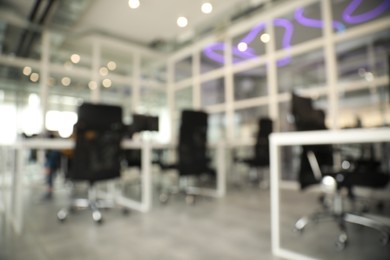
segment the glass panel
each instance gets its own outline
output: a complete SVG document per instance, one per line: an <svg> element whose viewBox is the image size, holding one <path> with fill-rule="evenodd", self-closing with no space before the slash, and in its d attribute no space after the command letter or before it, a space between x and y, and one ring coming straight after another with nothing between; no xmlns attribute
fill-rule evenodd
<svg viewBox="0 0 390 260"><path fill-rule="evenodd" d="M166 92L162 90L150 89L151 88L141 87L140 102L140 112L143 113L156 113L160 112L158 111L167 107L167 99Z"/></svg>
<svg viewBox="0 0 390 260"><path fill-rule="evenodd" d="M91 45L85 45L80 44L74 45L68 44L64 44L65 39L65 35L57 33L50 33L50 45L49 56L50 54L49 60L51 64L63 65L66 70L69 70L73 68L80 68L91 69L91 59L92 61L91 52Z"/></svg>
<svg viewBox="0 0 390 260"><path fill-rule="evenodd" d="M265 31L265 23L261 22L250 30L237 36L233 38L232 45L232 55L233 63L237 63L251 59L265 54L265 43L268 42L269 38Z"/></svg>
<svg viewBox="0 0 390 260"><path fill-rule="evenodd" d="M387 56L390 51L390 30L383 31L346 42L342 43L336 45L336 49L338 65L338 76L340 81L347 81L359 79L364 79L371 82L375 76L380 76L387 75L386 67L387 61Z"/></svg>
<svg viewBox="0 0 390 260"><path fill-rule="evenodd" d="M154 83L159 83L163 84L167 82L167 72L165 64L163 65L155 65L152 63L145 63L147 64L143 64L141 74L142 72L142 79L149 81L151 81Z"/></svg>
<svg viewBox="0 0 390 260"><path fill-rule="evenodd" d="M358 0L350 0L346 1L332 1L333 19L334 19L333 24L334 30L339 33L341 33L347 29L355 27L360 25L366 23L382 18L389 17L390 13L390 1L386 0L364 0L366 1Z"/></svg>
<svg viewBox="0 0 390 260"><path fill-rule="evenodd" d="M206 73L223 67L225 62L224 59L225 44L223 42L219 42L217 43L212 43L205 46L202 51L201 56L200 67L201 73Z"/></svg>
<svg viewBox="0 0 390 260"><path fill-rule="evenodd" d="M324 85L326 82L326 75L323 50L322 49L289 58L282 59L278 61L278 69L277 69L279 93L291 91L295 89L309 88ZM288 60L288 64L284 63Z"/></svg>
<svg viewBox="0 0 390 260"><path fill-rule="evenodd" d="M101 94L100 92L101 98L101 102L103 103L122 106L121 107L124 109L129 106L130 106L131 102L131 94L130 87L127 85L117 83L113 81L108 86L110 87L105 87L106 82L110 82L105 80L108 80L104 78L101 84Z"/></svg>
<svg viewBox="0 0 390 260"><path fill-rule="evenodd" d="M205 106L223 103L225 100L225 95L224 78L221 78L213 80L204 82L201 85L201 102L203 107Z"/></svg>
<svg viewBox="0 0 390 260"><path fill-rule="evenodd" d="M193 107L193 89L192 87L189 87L175 91L175 111L179 113L184 109L192 109Z"/></svg>
<svg viewBox="0 0 390 260"><path fill-rule="evenodd" d="M130 52L116 51L111 48L103 47L101 51L101 65L99 69L100 76L105 77L109 76L110 74L114 74L126 76L131 76L133 69L133 56Z"/></svg>
<svg viewBox="0 0 390 260"><path fill-rule="evenodd" d="M78 98L80 102L90 100L89 80L85 78L78 77L70 74L65 72L67 71L64 69L64 73L51 73L49 79L49 95L68 96ZM53 107L53 109L55 108L57 107Z"/></svg>
<svg viewBox="0 0 390 260"><path fill-rule="evenodd" d="M337 120L340 127L343 128L359 127L359 125L363 127L383 126L390 122L390 113L389 90L388 86L383 86L376 88L368 88L346 92L340 96L338 117Z"/></svg>
<svg viewBox="0 0 390 260"><path fill-rule="evenodd" d="M246 140L256 138L256 134L258 130L258 120L262 117L268 117L268 106L262 106L258 107L254 107L236 110L234 114L234 120L235 130L234 137L238 139L238 140L242 139Z"/></svg>
<svg viewBox="0 0 390 260"><path fill-rule="evenodd" d="M302 8L297 8L294 12L273 20L273 24L275 29L275 42L277 50L283 49L287 49L292 46L315 39L322 37L322 20L320 8L320 3L316 3Z"/></svg>
<svg viewBox="0 0 390 260"><path fill-rule="evenodd" d="M212 113L214 114L209 114L208 119L208 142L210 143L225 140L226 132L225 113Z"/></svg>
<svg viewBox="0 0 390 260"><path fill-rule="evenodd" d="M175 82L181 81L182 80L187 79L192 77L192 57L188 57L180 61L178 61L175 65L175 70L174 68L175 76Z"/></svg>
<svg viewBox="0 0 390 260"><path fill-rule="evenodd" d="M42 130L42 125L43 119L40 110L40 104L39 91L40 87L39 80L40 75L39 71L31 68L27 70L23 68L0 65L0 116L2 119L2 129L0 132L0 138L3 142L11 143L15 141L18 133L23 133L29 135L40 133Z"/></svg>
<svg viewBox="0 0 390 260"><path fill-rule="evenodd" d="M234 74L234 100L240 100L257 97L264 96L268 95L267 82L267 70L265 66L260 67L256 67L256 68Z"/></svg>

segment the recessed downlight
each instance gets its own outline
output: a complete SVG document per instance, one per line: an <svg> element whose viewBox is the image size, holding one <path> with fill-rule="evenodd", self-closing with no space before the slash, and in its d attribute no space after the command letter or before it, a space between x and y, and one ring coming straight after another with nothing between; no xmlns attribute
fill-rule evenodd
<svg viewBox="0 0 390 260"><path fill-rule="evenodd" d="M204 14L208 14L212 12L213 8L212 4L208 2L206 2L201 5L201 10Z"/></svg>
<svg viewBox="0 0 390 260"><path fill-rule="evenodd" d="M186 27L188 24L188 19L186 17L182 16L178 17L177 21L177 25L182 28Z"/></svg>
<svg viewBox="0 0 390 260"><path fill-rule="evenodd" d="M246 51L248 47L247 43L243 42L240 42L237 46L238 50L242 52Z"/></svg>
<svg viewBox="0 0 390 260"><path fill-rule="evenodd" d="M71 83L71 79L68 77L63 77L61 80L62 85L65 86L69 86Z"/></svg>
<svg viewBox="0 0 390 260"><path fill-rule="evenodd" d="M128 4L131 9L135 9L139 7L140 5L140 1L138 0L129 0L128 3Z"/></svg>
<svg viewBox="0 0 390 260"><path fill-rule="evenodd" d="M29 76L32 72L32 68L28 66L25 66L23 69L23 73L25 76Z"/></svg>
<svg viewBox="0 0 390 260"><path fill-rule="evenodd" d="M71 62L75 64L79 63L80 61L80 55L78 54L72 54L70 58Z"/></svg>
<svg viewBox="0 0 390 260"><path fill-rule="evenodd" d="M112 83L110 79L107 78L103 80L102 83L103 87L107 88L111 87Z"/></svg>
<svg viewBox="0 0 390 260"><path fill-rule="evenodd" d="M107 68L111 71L115 70L117 66L115 62L113 61L109 61L107 64Z"/></svg>

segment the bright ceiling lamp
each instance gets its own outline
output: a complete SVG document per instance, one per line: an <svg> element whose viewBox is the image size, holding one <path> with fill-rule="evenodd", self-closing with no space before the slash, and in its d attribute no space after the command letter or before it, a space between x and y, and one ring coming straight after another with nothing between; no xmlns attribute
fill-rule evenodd
<svg viewBox="0 0 390 260"><path fill-rule="evenodd" d="M131 9L135 9L139 7L140 5L140 1L138 0L129 0L128 3L128 4Z"/></svg>
<svg viewBox="0 0 390 260"><path fill-rule="evenodd" d="M186 27L188 24L188 19L186 17L182 16L178 17L177 21L177 25L182 28Z"/></svg>
<svg viewBox="0 0 390 260"><path fill-rule="evenodd" d="M242 52L245 52L248 48L248 46L246 42L240 42L237 46L238 50Z"/></svg>
<svg viewBox="0 0 390 260"><path fill-rule="evenodd" d="M208 2L204 2L206 3L203 3L201 7L201 11L205 14L208 14L212 12L213 8L212 4Z"/></svg>
<svg viewBox="0 0 390 260"><path fill-rule="evenodd" d="M80 62L80 55L78 54L72 54L70 58L70 59L72 62L72 63L76 64Z"/></svg>
<svg viewBox="0 0 390 260"><path fill-rule="evenodd" d="M28 66L25 66L23 69L23 73L25 76L29 76L32 72L32 68Z"/></svg>
<svg viewBox="0 0 390 260"><path fill-rule="evenodd" d="M264 33L260 36L260 40L264 43L268 43L270 40L270 35L266 33Z"/></svg>

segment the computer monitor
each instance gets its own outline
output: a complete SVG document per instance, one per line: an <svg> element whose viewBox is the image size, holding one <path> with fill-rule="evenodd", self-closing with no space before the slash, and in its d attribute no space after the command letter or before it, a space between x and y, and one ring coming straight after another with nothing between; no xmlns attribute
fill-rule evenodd
<svg viewBox="0 0 390 260"><path fill-rule="evenodd" d="M132 128L134 132L149 131L158 131L159 129L159 121L157 116L152 116L140 114L133 114L133 117Z"/></svg>

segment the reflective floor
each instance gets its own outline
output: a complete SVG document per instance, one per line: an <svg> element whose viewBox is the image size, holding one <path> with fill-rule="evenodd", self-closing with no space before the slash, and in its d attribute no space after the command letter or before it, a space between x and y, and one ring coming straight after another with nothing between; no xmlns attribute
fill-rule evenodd
<svg viewBox="0 0 390 260"><path fill-rule="evenodd" d="M63 187L57 189L51 201L42 201L43 186L37 183L26 190L25 206L24 210L25 220L24 233L19 236L15 235L9 226L5 224L4 215L0 215L0 260L40 260L107 259L111 260L132 259L140 260L155 259L179 260L252 259L280 259L272 255L271 250L270 205L269 190L248 185L240 188L229 188L227 197L223 199L200 199L192 206L186 204L183 196L174 196L166 205L162 205L155 199L152 211L146 214L133 211L126 215L119 209L103 211L104 223L100 225L93 222L89 211L81 211L72 215L63 223L57 222L56 213L68 201L68 194ZM339 252L335 250L334 243L338 233L336 225L332 222L324 223L308 228L302 236L293 232L294 221L302 215L314 211L317 207L316 194L293 191L282 191L281 196L281 209L282 247L322 259L367 259L386 260L390 259L390 245L382 246L379 242L380 236L373 231L348 225L351 236L350 243L344 251Z"/></svg>

